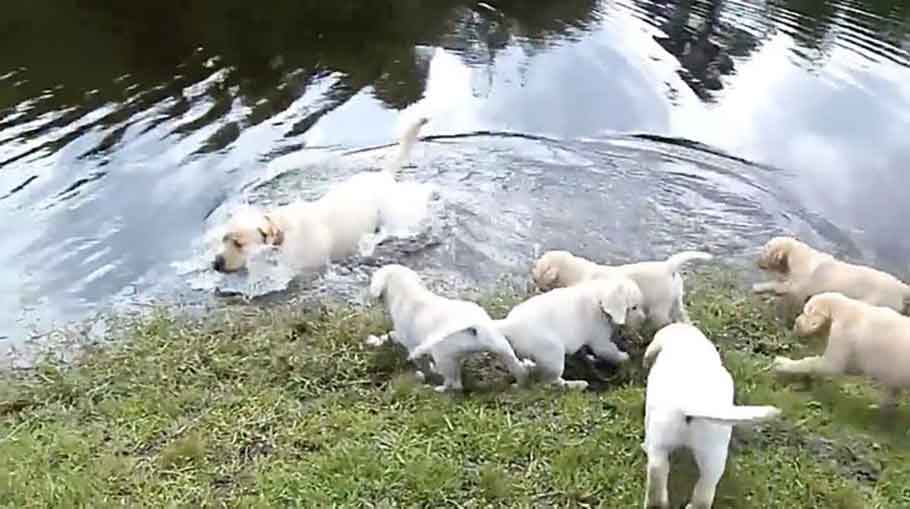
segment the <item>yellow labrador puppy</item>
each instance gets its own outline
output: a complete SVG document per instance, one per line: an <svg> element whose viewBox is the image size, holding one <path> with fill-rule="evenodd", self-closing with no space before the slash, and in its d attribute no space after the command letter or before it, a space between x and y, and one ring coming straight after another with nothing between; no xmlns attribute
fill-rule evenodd
<svg viewBox="0 0 910 509"><path fill-rule="evenodd" d="M390 339L404 346L409 352L408 360L414 362L426 355L433 357L429 369L442 375L445 383L435 388L439 392L450 390L459 391L463 389L461 373L462 361L468 354L485 351L490 352L499 357L520 384L525 382L529 366L518 359L507 340L496 327L491 317L483 308L472 302L446 298L435 294L424 286L418 274L409 268L394 263L379 268L371 277L370 292L372 298L383 300L392 319L394 330L378 338L374 336L367 337L367 343L376 347ZM418 377L426 374L418 371Z"/></svg>
<svg viewBox="0 0 910 509"><path fill-rule="evenodd" d="M673 322L690 322L684 303L684 291L683 280L679 272L682 266L691 261L698 260L710 260L714 257L707 253L695 251L686 251L675 254L662 261L648 261L616 266L600 265L566 251L557 250L544 253L537 261L532 270L532 277L537 287L546 292L554 288L571 286L590 279L622 276L633 280L639 287L642 294L645 314L658 328Z"/></svg>
<svg viewBox="0 0 910 509"><path fill-rule="evenodd" d="M810 296L826 292L837 292L873 305L887 307L906 315L910 304L910 287L892 275L870 267L840 261L831 255L817 250L792 237L775 237L764 245L757 262L758 268L776 275L776 281L758 283L753 286L754 293L772 293L783 297L797 306L802 306Z"/></svg>
<svg viewBox="0 0 910 509"><path fill-rule="evenodd" d="M594 352L594 356L617 364L626 362L629 358L628 354L619 349L612 339L615 327L627 324L634 328L639 326L645 317L641 309L642 297L638 286L626 277L590 280L571 287L556 289L533 297L515 306L504 319L495 322L498 330L506 336L520 358L531 358L535 365L534 370L539 374L542 381L566 388L582 390L587 389L588 383L581 380L567 381L562 378L566 356L574 354L586 344Z"/></svg>
<svg viewBox="0 0 910 509"><path fill-rule="evenodd" d="M733 426L761 421L778 417L780 410L772 406L742 406L734 404L734 381L722 362L716 348L701 331L692 325L677 323L665 327L658 331L644 354L643 363L645 367L652 366L647 379L645 417L645 440L642 446L648 457L646 490L644 508L670 508L667 486L670 467L669 456L674 450L684 447L692 450L700 475L686 509L710 509L713 503L716 487L724 472Z"/></svg>
<svg viewBox="0 0 910 509"><path fill-rule="evenodd" d="M869 377L884 385L886 390L881 407L885 411L895 408L900 390L910 387L910 319L886 307L871 305L834 292L826 292L811 297L796 320L793 333L801 337L819 336L828 339L823 355L794 360L783 357L775 358L773 368L777 373L793 375L813 375L822 376L845 375L861 375Z"/></svg>
<svg viewBox="0 0 910 509"><path fill-rule="evenodd" d="M319 268L329 262L354 254L365 235L381 232L383 228L398 229L402 226L390 222L416 220L402 211L419 210L420 206L402 207L401 200L419 200L396 181L397 170L405 163L422 126L429 121L422 117L407 127L400 140L398 155L384 170L362 172L340 183L316 201L298 201L266 212L250 207L245 208L232 216L221 241L221 248L211 264L215 271L228 273L244 269L253 250L269 246L279 249L282 261L294 269L303 270Z"/></svg>

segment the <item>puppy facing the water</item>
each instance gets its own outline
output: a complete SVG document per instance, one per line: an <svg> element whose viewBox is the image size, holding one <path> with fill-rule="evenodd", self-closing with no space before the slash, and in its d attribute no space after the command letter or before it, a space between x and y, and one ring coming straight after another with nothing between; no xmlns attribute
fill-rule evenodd
<svg viewBox="0 0 910 509"><path fill-rule="evenodd" d="M572 287L555 289L549 292L535 296L513 308L504 319L496 321L496 328L506 336L518 355L523 358L530 358L535 364L534 370L541 375L542 381L567 388L583 390L589 385L582 380L567 381L562 378L566 356L574 354L584 346L589 346L596 357L618 364L628 360L628 354L620 350L611 339L616 326L628 325L634 328L639 326L644 320L641 292L635 282L623 277L585 281Z"/></svg>
<svg viewBox="0 0 910 509"><path fill-rule="evenodd" d="M910 286L887 273L870 267L843 262L829 254L819 251L792 237L774 237L764 245L757 261L758 268L776 275L776 281L758 283L753 286L754 293L773 293L790 300L793 305L801 306L814 295L826 292L837 292L873 305L887 307L904 314L910 314Z"/></svg>
<svg viewBox="0 0 910 509"><path fill-rule="evenodd" d="M422 126L429 121L422 116L406 128L400 140L398 155L384 170L362 172L338 184L316 201L300 201L266 211L250 208L239 211L228 221L219 252L215 256L212 266L216 271L228 273L244 269L253 250L271 245L280 251L282 261L291 268L299 270L310 270L318 268L329 262L354 254L365 235L381 232L385 229L399 230L402 222L416 222L423 218L416 217L425 207L419 206L407 207L402 203L425 198L413 196L413 190L404 188L396 180L396 171L405 163Z"/></svg>
<svg viewBox="0 0 910 509"><path fill-rule="evenodd" d="M378 345L390 339L402 344L409 352L409 360L416 361L426 354L432 358L431 369L443 376L444 384L435 388L440 392L447 390L459 390L463 388L461 374L462 361L468 354L485 351L491 352L501 360L520 384L527 378L529 363L523 363L518 359L508 341L496 327L492 319L484 309L475 303L438 296L425 287L415 271L400 265L392 264L381 267L372 276L370 286L371 297L383 300L392 319L394 330L380 339L369 338L368 343Z"/></svg>
<svg viewBox="0 0 910 509"><path fill-rule="evenodd" d="M710 509L713 503L716 487L724 472L733 425L751 423L777 417L781 411L773 406L739 406L734 404L734 383L730 374L725 368L715 347L698 328L687 324L678 323L669 325L658 331L645 353L643 361L646 367L652 365L647 381L645 417L645 439L643 447L648 457L647 478L644 508L670 509L667 485L670 466L669 453L683 446L691 450L699 470L699 477L687 508L692 509Z"/></svg>
<svg viewBox="0 0 910 509"><path fill-rule="evenodd" d="M773 366L775 371L782 374L826 376L845 375L861 375L870 377L886 387L881 407L885 411L892 411L896 405L900 391L910 387L910 319L886 307L874 306L838 293L829 292L819 294L810 298L795 321L794 333L801 337L819 336L828 339L823 356L813 356L798 360L776 357Z"/></svg>
<svg viewBox="0 0 910 509"><path fill-rule="evenodd" d="M548 251L539 258L532 269L532 277L537 287L545 291L555 288L572 286L585 280L615 276L627 277L635 282L639 287L643 296L644 309L647 316L658 327L674 322L690 322L684 304L684 289L683 280L679 272L683 265L695 260L710 260L714 257L707 253L695 251L686 251L675 254L663 261L649 261L616 266L600 265L566 251Z"/></svg>

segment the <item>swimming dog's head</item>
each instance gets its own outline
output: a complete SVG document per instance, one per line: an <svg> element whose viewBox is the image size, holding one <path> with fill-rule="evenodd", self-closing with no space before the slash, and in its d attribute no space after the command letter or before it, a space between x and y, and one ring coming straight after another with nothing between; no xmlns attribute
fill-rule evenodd
<svg viewBox="0 0 910 509"><path fill-rule="evenodd" d="M248 257L257 248L267 245L280 246L285 238L283 232L279 227L268 215L261 211L251 208L245 208L233 214L226 227L226 231L221 240L221 248L215 256L212 265L213 269L219 272L227 273L239 271L246 266Z"/></svg>

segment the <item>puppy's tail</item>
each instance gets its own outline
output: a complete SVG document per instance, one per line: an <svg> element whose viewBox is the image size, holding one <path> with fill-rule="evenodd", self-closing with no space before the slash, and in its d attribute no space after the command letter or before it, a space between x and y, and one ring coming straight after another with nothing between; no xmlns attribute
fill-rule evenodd
<svg viewBox="0 0 910 509"><path fill-rule="evenodd" d="M707 409L702 408L696 409L684 409L683 412L687 419L694 419L703 420L719 424L731 425L746 424L770 420L776 418L781 414L781 410L773 406L743 406L731 405L727 407Z"/></svg>
<svg viewBox="0 0 910 509"><path fill-rule="evenodd" d="M395 176L402 166L407 163L413 146L418 138L420 130L429 121L428 117L419 117L406 127L399 140L399 148L395 158L393 159L385 166L384 170Z"/></svg>
<svg viewBox="0 0 910 509"><path fill-rule="evenodd" d="M666 262L673 273L678 272L680 268L689 262L697 260L709 261L713 259L713 255L709 253L697 251L683 251L667 258Z"/></svg>

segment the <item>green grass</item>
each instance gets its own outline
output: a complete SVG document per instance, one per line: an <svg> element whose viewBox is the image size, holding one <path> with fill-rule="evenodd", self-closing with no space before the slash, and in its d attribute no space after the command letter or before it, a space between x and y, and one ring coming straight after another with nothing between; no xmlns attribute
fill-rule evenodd
<svg viewBox="0 0 910 509"><path fill-rule="evenodd" d="M4 507L587 507L624 508L642 505L645 455L641 452L644 372L638 367L644 344L632 342L633 362L615 372L597 374L575 365L573 374L597 376L596 391L571 393L540 387L509 391L507 375L490 361L473 361L465 368L469 391L463 395L439 395L414 379L400 352L389 346L376 350L363 346L363 337L389 328L381 311L328 306L318 310L229 308L200 321L164 312L122 329L119 345L89 354L73 368L44 363L31 374L0 380L0 504ZM816 381L810 384L777 380L766 369L775 354L801 356L820 347L796 342L767 305L745 294L728 278L710 274L693 278L688 299L692 318L715 340L737 382L738 402L776 404L785 411L780 422L735 431L731 456L714 505L719 508L894 508L910 506L910 412L905 406L888 422L868 407L879 399L875 388L860 380ZM690 458L680 453L670 479L675 508L686 500L696 474ZM500 295L485 301L493 313L501 315L519 296Z"/></svg>

